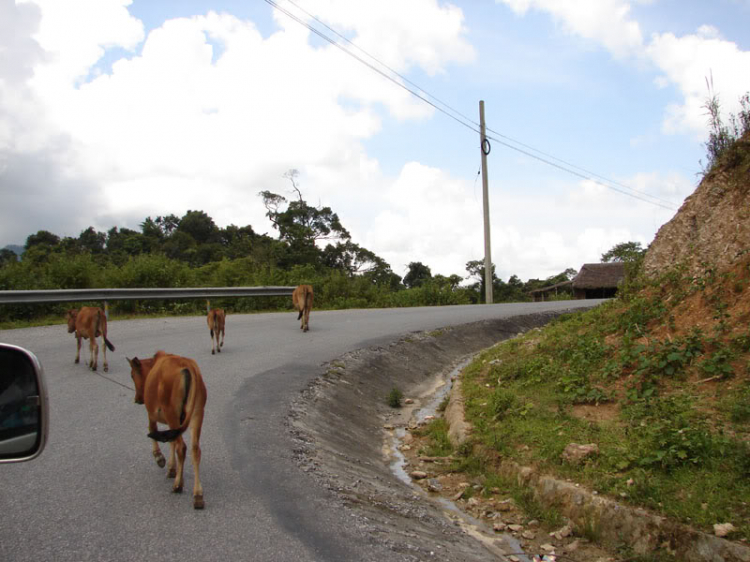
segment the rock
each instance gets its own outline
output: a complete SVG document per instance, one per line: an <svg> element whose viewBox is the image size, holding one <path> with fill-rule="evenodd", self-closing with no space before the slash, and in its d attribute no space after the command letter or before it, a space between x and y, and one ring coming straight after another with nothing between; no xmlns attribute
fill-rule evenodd
<svg viewBox="0 0 750 562"><path fill-rule="evenodd" d="M530 540L532 540L536 538L536 534L534 532L530 531L524 531L521 536L525 539Z"/></svg>
<svg viewBox="0 0 750 562"><path fill-rule="evenodd" d="M508 526L503 522L502 521L495 523L493 526L493 530L497 532L501 532L507 530Z"/></svg>
<svg viewBox="0 0 750 562"><path fill-rule="evenodd" d="M548 543L544 544L541 544L539 548L544 551L550 553L554 552L555 548L554 546Z"/></svg>
<svg viewBox="0 0 750 562"><path fill-rule="evenodd" d="M514 524L510 524L512 525L508 525L508 529L509 529L514 532L518 532L523 530L523 526L522 525Z"/></svg>
<svg viewBox="0 0 750 562"><path fill-rule="evenodd" d="M722 524L716 524L713 526L715 535L718 537L725 537L732 533L736 531L736 529L733 524L729 523L724 523Z"/></svg>
<svg viewBox="0 0 750 562"><path fill-rule="evenodd" d="M415 470L410 473L411 477L416 480L420 480L428 477L427 472Z"/></svg>
<svg viewBox="0 0 750 562"><path fill-rule="evenodd" d="M406 398L404 401L405 404L410 405L414 403L414 400L410 398Z"/></svg>
<svg viewBox="0 0 750 562"><path fill-rule="evenodd" d="M441 483L436 479L433 478L428 480L428 490L432 492L439 492L441 491L443 487Z"/></svg>
<svg viewBox="0 0 750 562"><path fill-rule="evenodd" d="M574 443L570 443L566 447L561 456L564 461L574 465L581 464L583 461L592 456L598 455L599 449L596 444L589 444L583 445Z"/></svg>
<svg viewBox="0 0 750 562"><path fill-rule="evenodd" d="M578 550L580 546L580 541L576 540L564 547L564 551L569 553L574 552Z"/></svg>

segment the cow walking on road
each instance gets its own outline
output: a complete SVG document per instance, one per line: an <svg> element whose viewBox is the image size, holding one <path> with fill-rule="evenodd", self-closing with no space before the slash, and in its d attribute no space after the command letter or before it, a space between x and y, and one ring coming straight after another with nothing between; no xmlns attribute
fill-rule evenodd
<svg viewBox="0 0 750 562"><path fill-rule="evenodd" d="M225 321L226 315L224 309L214 308L209 311L207 321L210 332L210 336L212 344L212 354L214 354L218 351L220 353L224 343L225 327ZM221 337L221 343L219 343L220 335Z"/></svg>
<svg viewBox="0 0 750 562"><path fill-rule="evenodd" d="M98 367L98 355L99 347L96 338L101 336L104 343L102 348L103 354L103 366L104 372L108 372L108 364L106 356L106 348L115 351L115 346L107 339L107 319L104 310L99 307L91 307L83 306L80 310L70 309L66 314L68 333L74 333L77 341L76 365L80 362L81 339L90 339L90 360L88 365L91 370L96 371Z"/></svg>
<svg viewBox="0 0 750 562"><path fill-rule="evenodd" d="M309 329L309 318L313 303L313 289L311 285L299 285L293 292L292 298L294 308L299 311L298 318L301 322L300 328L306 333Z"/></svg>
<svg viewBox="0 0 750 562"><path fill-rule="evenodd" d="M153 454L159 467L165 467L165 460L157 442L170 442L170 457L167 466L167 478L175 478L172 492L181 493L183 489L183 472L187 447L181 435L190 427L191 435L192 460L194 471L193 504L195 509L203 509L205 505L199 470L201 458L200 438L207 394L200 370L196 362L191 359L158 351L153 358L140 360L136 357L128 360L131 368L131 374L135 387L135 403L145 405L148 416L148 437L152 438ZM170 429L159 431L157 423L167 424Z"/></svg>

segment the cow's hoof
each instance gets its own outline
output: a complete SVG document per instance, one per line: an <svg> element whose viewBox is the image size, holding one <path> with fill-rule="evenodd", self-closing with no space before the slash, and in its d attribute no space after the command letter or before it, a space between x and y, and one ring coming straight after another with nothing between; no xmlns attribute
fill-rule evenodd
<svg viewBox="0 0 750 562"><path fill-rule="evenodd" d="M172 492L175 493L182 493L183 489L183 487L184 486L181 485L173 487Z"/></svg>
<svg viewBox="0 0 750 562"><path fill-rule="evenodd" d="M156 457L156 461L158 466L161 468L163 468L166 464L165 458L164 457L160 455L161 456Z"/></svg>
<svg viewBox="0 0 750 562"><path fill-rule="evenodd" d="M194 496L194 509L204 509L205 505L205 503L203 499L203 496Z"/></svg>
<svg viewBox="0 0 750 562"><path fill-rule="evenodd" d="M104 372L108 372L108 366L104 366L103 370Z"/></svg>
<svg viewBox="0 0 750 562"><path fill-rule="evenodd" d="M221 353L221 349L220 346L217 350L218 353Z"/></svg>
<svg viewBox="0 0 750 562"><path fill-rule="evenodd" d="M212 349L212 355L215 355L215 350Z"/></svg>
<svg viewBox="0 0 750 562"><path fill-rule="evenodd" d="M167 474L167 478L172 479L176 477L176 469L174 468L170 468L172 469L168 469Z"/></svg>
<svg viewBox="0 0 750 562"><path fill-rule="evenodd" d="M74 362L74 364L79 364L80 362L79 358L78 360L77 358Z"/></svg>

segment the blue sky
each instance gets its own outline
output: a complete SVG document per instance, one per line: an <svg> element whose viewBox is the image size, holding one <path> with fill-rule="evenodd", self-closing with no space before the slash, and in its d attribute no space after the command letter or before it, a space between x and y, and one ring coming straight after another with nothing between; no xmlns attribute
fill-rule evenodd
<svg viewBox="0 0 750 562"><path fill-rule="evenodd" d="M314 35L264 1L156 0L0 0L0 60L0 194L6 203L0 210L0 245L20 243L40 228L73 237L89 226L105 231L114 226L136 228L145 217L203 209L221 226L251 224L256 231L275 235L257 193L266 189L291 196L286 171L294 169L307 202L333 207L356 242L382 256L402 276L411 260L426 263L434 273L466 275L465 262L483 257L479 138L473 127L483 98L490 136L584 174L603 183L572 175L494 141L488 158L493 257L499 277L542 278L595 261L616 243L635 240L646 246L698 184L707 130L705 78L710 74L725 111L737 111L739 97L750 89L750 0L506 0L436 1L277 0L280 5L339 42L334 34L298 10L302 8L345 36L373 57L438 99L463 124L428 105Z"/></svg>

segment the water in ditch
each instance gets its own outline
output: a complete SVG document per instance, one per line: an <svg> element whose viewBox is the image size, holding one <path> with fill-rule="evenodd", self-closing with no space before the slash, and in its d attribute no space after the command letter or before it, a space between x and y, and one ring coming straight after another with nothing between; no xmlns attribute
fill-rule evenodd
<svg viewBox="0 0 750 562"><path fill-rule="evenodd" d="M403 427L399 427L394 430L391 438L390 449L393 459L390 465L391 470L398 479L422 495L438 502L451 520L457 521L463 530L483 543L503 560L512 552L518 560L525 562L533 562L527 555L521 554L523 550L518 540L509 533L497 533L486 524L461 510L454 502L439 496L428 495L421 487L416 485L406 471L406 459L401 450L406 431ZM424 423L429 416L436 416L439 407L452 388L452 382L475 356L471 356L461 361L445 378L443 383L431 397L425 406L412 412L412 422L417 425ZM499 538L506 546L500 549L497 544Z"/></svg>

